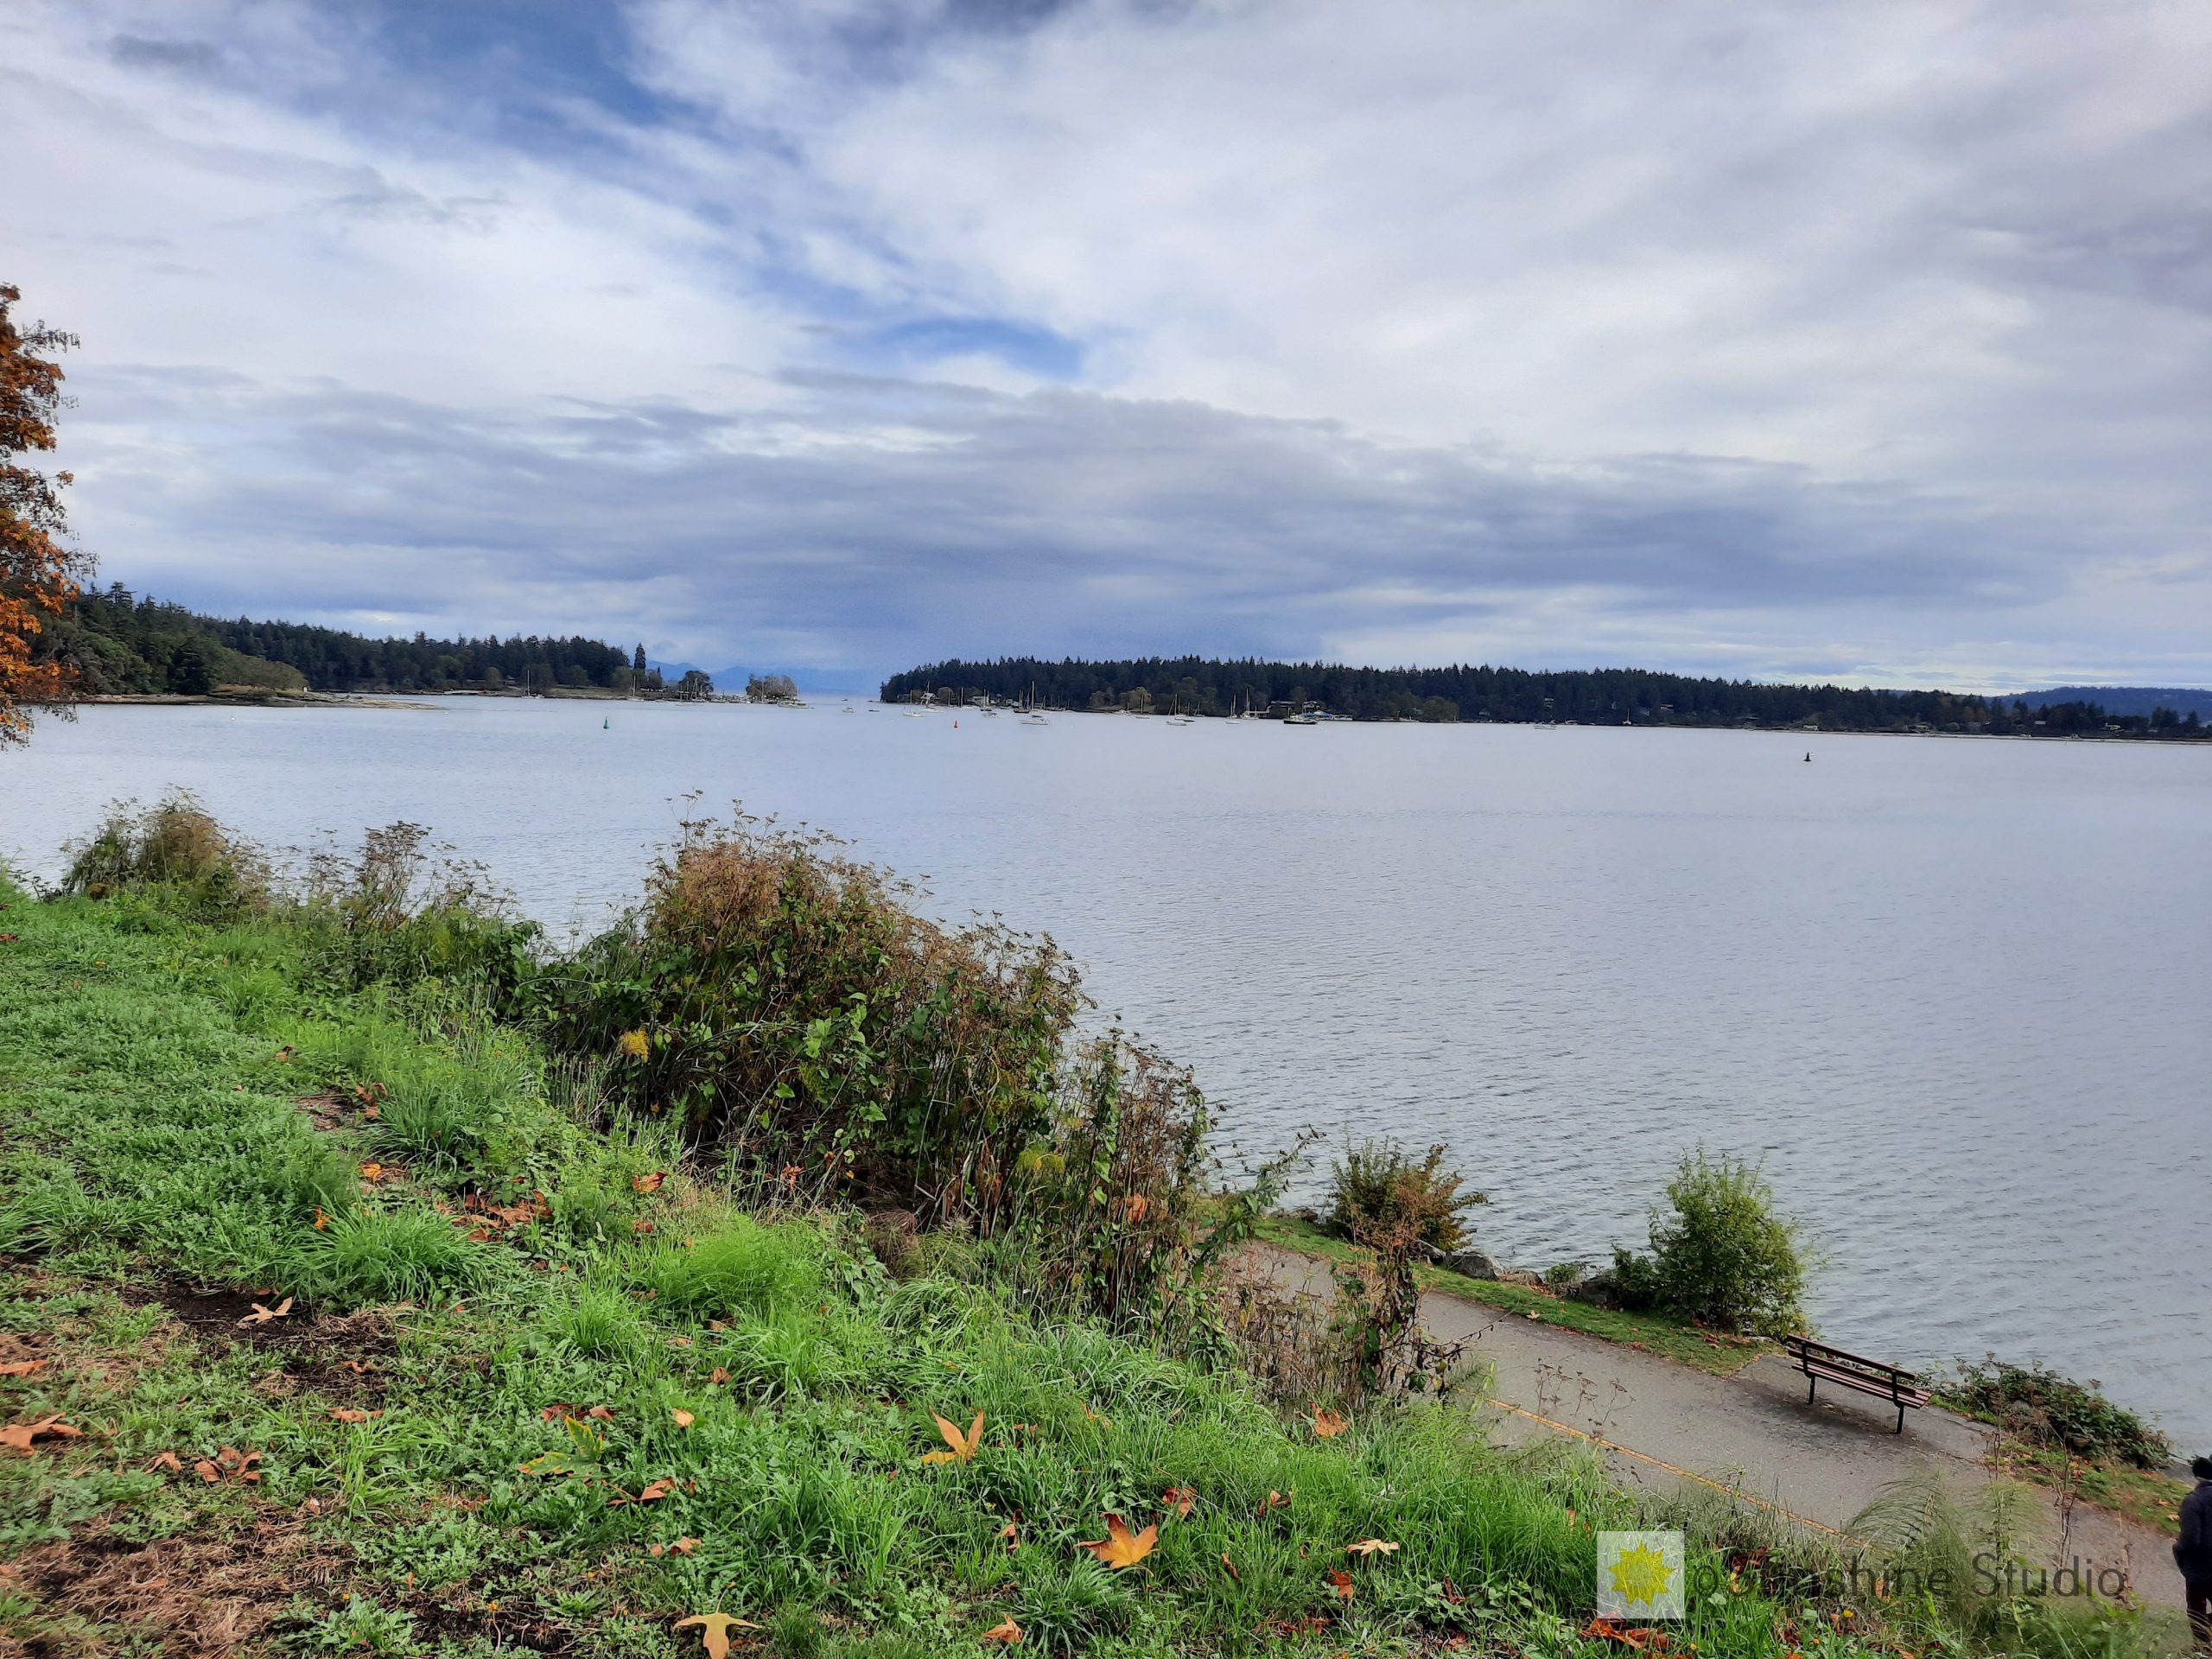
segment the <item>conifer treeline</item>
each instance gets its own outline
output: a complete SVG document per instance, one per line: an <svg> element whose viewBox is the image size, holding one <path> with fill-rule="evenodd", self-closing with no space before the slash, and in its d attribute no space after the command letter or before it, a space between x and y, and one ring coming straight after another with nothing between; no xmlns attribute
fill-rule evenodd
<svg viewBox="0 0 2212 1659"><path fill-rule="evenodd" d="M86 591L51 631L44 648L75 664L89 694L203 693L225 685L331 692L418 692L571 689L659 690L660 675L645 664L642 645L632 652L583 637L436 639L419 632L411 639L373 639L340 630L296 623L207 618L178 605L140 597L118 583L102 591Z"/></svg>
<svg viewBox="0 0 2212 1659"><path fill-rule="evenodd" d="M948 660L893 676L880 687L886 702L929 696L945 701L982 696L1061 709L1220 715L1308 709L1353 719L1782 727L1865 731L1933 729L2006 734L2197 735L2197 720L2159 710L2148 716L2116 717L2088 701L2031 709L2025 703L1936 690L1895 690L1694 677L1631 668L1542 672L1489 666L1383 669L1187 657L1103 661L1010 658L985 662Z"/></svg>

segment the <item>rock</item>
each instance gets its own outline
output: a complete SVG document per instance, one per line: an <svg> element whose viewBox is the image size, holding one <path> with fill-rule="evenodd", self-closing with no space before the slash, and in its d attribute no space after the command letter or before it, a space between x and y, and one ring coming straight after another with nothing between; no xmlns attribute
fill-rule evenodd
<svg viewBox="0 0 2212 1659"><path fill-rule="evenodd" d="M1495 1260L1478 1249L1468 1248L1440 1257L1438 1264L1447 1270L1474 1279L1493 1281L1499 1277L1500 1269Z"/></svg>

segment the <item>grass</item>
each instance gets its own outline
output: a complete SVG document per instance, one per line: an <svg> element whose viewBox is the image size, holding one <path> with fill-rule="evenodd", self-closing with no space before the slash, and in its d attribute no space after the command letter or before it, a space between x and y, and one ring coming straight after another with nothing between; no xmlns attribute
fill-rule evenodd
<svg viewBox="0 0 2212 1659"><path fill-rule="evenodd" d="M1774 1346L1768 1343L1713 1332L1687 1322L1656 1315L1607 1309L1523 1286L1475 1279L1434 1267L1421 1267L1416 1272L1422 1289L1487 1305L1532 1320L1650 1352L1714 1375L1729 1376ZM1260 1236L1282 1248L1335 1262L1354 1264L1366 1260L1367 1252L1344 1241L1332 1237L1315 1224L1294 1217L1272 1214L1260 1224Z"/></svg>
<svg viewBox="0 0 2212 1659"><path fill-rule="evenodd" d="M1693 1526L1692 1558L1732 1587L1700 1599L1673 1637L1706 1659L1859 1659L1897 1645L1758 1569L1747 1520L1694 1517L1612 1488L1586 1454L1492 1446L1483 1415L1458 1407L1372 1410L1325 1440L1229 1370L1207 1371L1090 1323L1039 1324L969 1271L893 1281L836 1213L750 1212L685 1164L671 1130L653 1120L605 1132L591 1090L459 996L429 985L339 995L317 980L308 947L276 926L188 925L141 900L35 902L0 883L0 1421L67 1425L0 1457L0 1647L48 1656L155 1653L691 1656L702 1649L677 1621L717 1610L740 1618L739 1652L854 1659L1000 1651L984 1633L1015 1620L1026 1651L1143 1659L1205 1654L1617 1656L1618 1641L1588 1624L1597 1528L1673 1519ZM2143 1651L2131 1624L2051 1616L2020 1652ZM1110 1512L1158 1529L1149 1556L1117 1573L1084 1550ZM962 1425L985 1423L973 1459L928 1463L938 1414ZM1581 1309L1655 1348L1689 1333Z"/></svg>

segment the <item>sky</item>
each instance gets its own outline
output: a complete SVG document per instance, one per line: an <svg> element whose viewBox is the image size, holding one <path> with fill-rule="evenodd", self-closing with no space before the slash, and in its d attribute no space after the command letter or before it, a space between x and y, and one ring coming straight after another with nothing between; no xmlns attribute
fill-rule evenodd
<svg viewBox="0 0 2212 1659"><path fill-rule="evenodd" d="M75 469L74 522L107 580L202 608L397 633L584 632L707 666L777 667L834 689L947 656L1246 654L1380 664L1631 664L1702 673L1999 690L2056 683L2212 684L2212 11L2196 3L1578 3L1576 0L814 0L786 5L712 0L10 0L0 7L0 270L36 316L79 333L60 462Z"/></svg>

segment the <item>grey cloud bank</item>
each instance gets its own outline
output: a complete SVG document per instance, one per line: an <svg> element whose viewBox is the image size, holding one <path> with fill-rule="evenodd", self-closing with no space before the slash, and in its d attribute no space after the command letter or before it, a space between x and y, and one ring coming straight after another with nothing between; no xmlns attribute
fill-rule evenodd
<svg viewBox="0 0 2212 1659"><path fill-rule="evenodd" d="M86 336L67 437L83 531L113 577L207 607L398 630L596 631L688 661L761 661L859 677L944 655L1201 651L1407 661L1476 658L2005 687L2050 680L2212 681L2205 446L2212 338L2204 264L2212 186L2212 20L2145 6L2085 18L1992 8L1379 8L1351 29L1340 8L632 5L567 35L425 39L361 9L185 3L29 7L0 23L26 92L0 112L24 180L0 212L0 249L31 305Z"/></svg>

